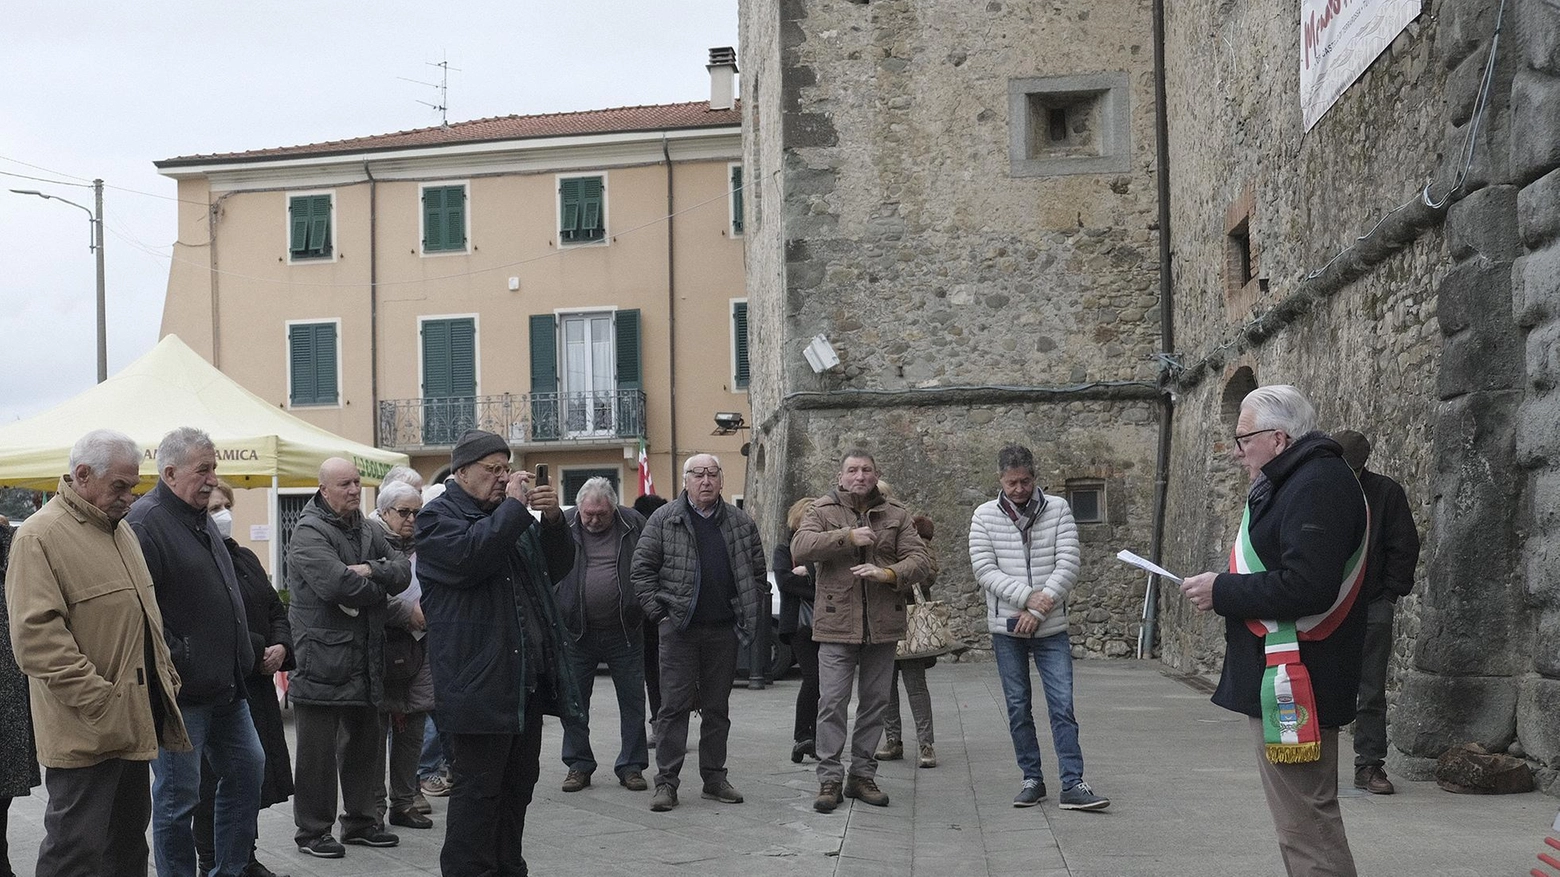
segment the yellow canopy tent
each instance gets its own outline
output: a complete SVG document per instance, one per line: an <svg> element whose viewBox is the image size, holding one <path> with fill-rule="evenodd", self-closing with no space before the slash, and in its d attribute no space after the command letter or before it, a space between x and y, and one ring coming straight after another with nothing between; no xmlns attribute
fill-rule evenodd
<svg viewBox="0 0 1560 877"><path fill-rule="evenodd" d="M391 467L409 463L408 456L351 441L287 413L232 381L174 335L165 336L152 350L104 382L35 417L0 426L0 485L53 491L67 470L70 447L84 434L96 428L111 428L131 436L143 449L141 480L148 487L158 479L154 452L163 435L175 428L189 425L206 431L215 442L220 476L238 488L271 488L270 519L276 521L276 487L317 487L319 465L332 456L350 459L360 468L365 486L376 486Z"/></svg>

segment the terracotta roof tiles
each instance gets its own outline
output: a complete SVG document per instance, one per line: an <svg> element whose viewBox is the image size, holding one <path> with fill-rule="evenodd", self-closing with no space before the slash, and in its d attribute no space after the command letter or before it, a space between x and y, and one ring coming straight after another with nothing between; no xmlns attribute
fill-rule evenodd
<svg viewBox="0 0 1560 877"><path fill-rule="evenodd" d="M154 163L160 168L197 164L281 159L438 146L452 144L696 128L740 126L740 104L729 110L711 110L705 101L683 103L624 107L590 111L494 117L406 131L302 145L235 152L179 156Z"/></svg>

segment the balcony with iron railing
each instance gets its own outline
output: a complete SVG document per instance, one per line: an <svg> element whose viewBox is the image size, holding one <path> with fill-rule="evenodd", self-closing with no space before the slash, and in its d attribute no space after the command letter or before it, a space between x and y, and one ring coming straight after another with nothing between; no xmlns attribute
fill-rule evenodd
<svg viewBox="0 0 1560 877"><path fill-rule="evenodd" d="M379 446L408 453L447 451L466 429L478 428L504 436L514 447L618 446L635 442L645 436L645 394L639 390L615 390L579 393L549 393L382 400L379 404Z"/></svg>

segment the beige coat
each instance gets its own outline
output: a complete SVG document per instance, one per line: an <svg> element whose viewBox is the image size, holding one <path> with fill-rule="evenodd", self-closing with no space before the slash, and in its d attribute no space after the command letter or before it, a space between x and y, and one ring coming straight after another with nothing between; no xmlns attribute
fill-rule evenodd
<svg viewBox="0 0 1560 877"><path fill-rule="evenodd" d="M795 564L815 564L816 576L812 638L818 642L881 644L898 642L906 634L905 601L915 583L925 581L931 569L931 557L911 522L911 514L894 499L885 500L875 491L868 500L869 507L859 512L846 504L836 490L816 500L793 537L791 547ZM895 583L882 583L853 576L850 568L864 562L893 570L897 577ZM859 526L870 526L878 538L871 548L853 546L848 532Z"/></svg>
<svg viewBox="0 0 1560 877"><path fill-rule="evenodd" d="M183 752L191 747L176 701L179 681L162 634L162 621L151 579L137 539L126 522L111 525L106 515L80 497L66 479L61 481L58 494L16 532L5 591L17 664L30 679L30 698L39 762L50 768L84 768L113 758L153 761L160 745ZM145 659L149 641L164 715L161 729L155 727Z"/></svg>

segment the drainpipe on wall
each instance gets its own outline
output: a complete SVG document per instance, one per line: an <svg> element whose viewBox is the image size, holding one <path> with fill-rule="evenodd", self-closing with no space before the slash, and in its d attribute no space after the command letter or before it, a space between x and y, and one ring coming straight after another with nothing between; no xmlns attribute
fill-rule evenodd
<svg viewBox="0 0 1560 877"><path fill-rule="evenodd" d="M663 155L666 165L666 183L667 297L668 346L669 354L669 377L668 384L670 415L670 448L672 461L673 475L677 476L677 379L676 311L675 286L674 218L673 169L669 153L669 142L663 132ZM674 476L670 483L675 487L680 481Z"/></svg>
<svg viewBox="0 0 1560 877"><path fill-rule="evenodd" d="M1165 67L1165 0L1153 0L1154 77L1155 91L1156 185L1158 205L1160 278L1161 368L1174 351L1172 251L1170 229L1171 216L1170 205L1167 87ZM1162 380L1156 462L1150 560L1162 566L1174 404L1174 397L1166 381ZM1156 635L1158 603L1158 577L1150 575L1145 596L1143 623L1138 649L1138 658L1151 657Z"/></svg>
<svg viewBox="0 0 1560 877"><path fill-rule="evenodd" d="M210 305L211 313L211 361L213 366L220 369L219 353L220 347L218 246L217 225L221 204L229 195L223 194L208 206L208 239L210 243L209 272Z"/></svg>
<svg viewBox="0 0 1560 877"><path fill-rule="evenodd" d="M380 432L378 382L377 284L377 183L366 160L362 166L370 186L370 205L369 228L370 233L369 268L370 350L371 400L370 408L374 446L378 448L380 441Z"/></svg>

